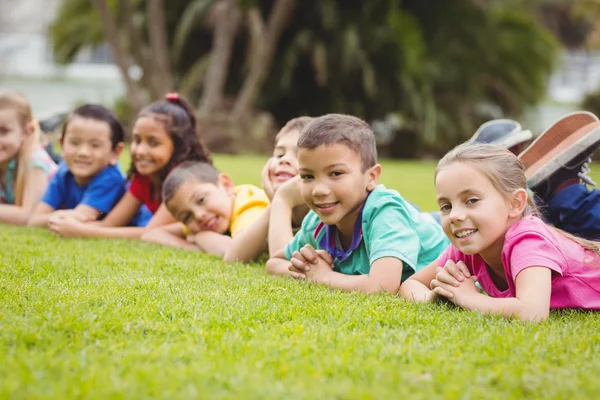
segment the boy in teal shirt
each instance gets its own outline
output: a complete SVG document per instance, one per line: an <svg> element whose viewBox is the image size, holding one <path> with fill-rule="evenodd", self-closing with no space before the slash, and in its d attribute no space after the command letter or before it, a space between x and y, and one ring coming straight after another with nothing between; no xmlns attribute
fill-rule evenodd
<svg viewBox="0 0 600 400"><path fill-rule="evenodd" d="M304 128L298 141L298 155L301 196L311 210L304 220L301 228L292 241L267 262L267 271L274 274L287 275L344 290L398 292L401 282L436 259L449 243L440 226L432 219L422 214L396 192L377 184L382 168L376 161L377 156L373 132L365 122L355 117L337 114L330 114L315 119Z"/></svg>

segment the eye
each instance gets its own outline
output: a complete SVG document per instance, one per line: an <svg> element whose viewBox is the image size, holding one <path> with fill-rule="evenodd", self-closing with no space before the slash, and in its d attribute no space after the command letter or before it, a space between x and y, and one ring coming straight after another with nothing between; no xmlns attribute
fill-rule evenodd
<svg viewBox="0 0 600 400"><path fill-rule="evenodd" d="M140 137L141 136L134 135L133 137L133 141L135 144L139 144L141 140Z"/></svg>
<svg viewBox="0 0 600 400"><path fill-rule="evenodd" d="M280 151L276 152L275 151L273 156L277 158L279 158L283 157L285 153L284 153Z"/></svg>
<svg viewBox="0 0 600 400"><path fill-rule="evenodd" d="M199 197L196 199L196 203L200 205L204 203L205 199L205 197Z"/></svg>
<svg viewBox="0 0 600 400"><path fill-rule="evenodd" d="M449 212L451 209L452 208L450 204L446 203L444 203L439 206L441 212Z"/></svg>
<svg viewBox="0 0 600 400"><path fill-rule="evenodd" d="M466 204L472 205L478 202L480 200L476 198L470 198L466 200Z"/></svg>
<svg viewBox="0 0 600 400"><path fill-rule="evenodd" d="M307 174L300 174L300 179L303 180L310 180L314 178L313 175Z"/></svg>
<svg viewBox="0 0 600 400"><path fill-rule="evenodd" d="M183 215L181 221L182 222L185 224L186 223L190 220L191 216L191 214L189 213L187 213Z"/></svg>
<svg viewBox="0 0 600 400"><path fill-rule="evenodd" d="M157 147L160 143L158 141L154 140L150 140L148 143L150 147Z"/></svg>
<svg viewBox="0 0 600 400"><path fill-rule="evenodd" d="M330 176L334 177L338 177L344 174L342 171L334 171L332 172L331 172Z"/></svg>

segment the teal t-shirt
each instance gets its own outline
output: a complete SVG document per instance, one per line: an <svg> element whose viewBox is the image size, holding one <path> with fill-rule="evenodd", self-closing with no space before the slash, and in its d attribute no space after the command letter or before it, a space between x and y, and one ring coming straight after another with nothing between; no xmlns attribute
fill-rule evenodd
<svg viewBox="0 0 600 400"><path fill-rule="evenodd" d="M334 261L334 271L349 275L369 274L372 263L381 258L388 257L393 257L403 261L402 281L406 280L411 275L435 261L450 243L438 223L424 215L402 197L397 191L388 189L379 184L368 197L362 211L362 235L359 245L343 261ZM299 250L306 244L310 244L316 249L324 249L320 244L326 231L317 214L311 211L304 219L301 227L291 242L285 246L285 256L289 261L293 252Z"/></svg>

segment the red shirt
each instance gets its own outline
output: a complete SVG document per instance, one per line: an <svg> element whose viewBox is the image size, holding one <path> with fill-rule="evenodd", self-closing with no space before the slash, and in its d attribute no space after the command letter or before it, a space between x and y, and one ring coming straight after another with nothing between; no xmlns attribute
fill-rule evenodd
<svg viewBox="0 0 600 400"><path fill-rule="evenodd" d="M161 203L161 198L157 199L153 198L152 193L152 186L149 177L134 174L131 184L129 188L129 192L136 198L142 202L153 214L157 211Z"/></svg>

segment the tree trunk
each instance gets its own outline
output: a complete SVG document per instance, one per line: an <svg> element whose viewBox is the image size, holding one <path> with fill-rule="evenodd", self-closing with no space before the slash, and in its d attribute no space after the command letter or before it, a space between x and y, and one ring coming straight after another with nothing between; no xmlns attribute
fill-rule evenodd
<svg viewBox="0 0 600 400"><path fill-rule="evenodd" d="M200 115L207 115L221 107L223 99L223 91L227 79L232 51L237 30L241 21L242 13L238 8L236 4L236 0L220 0L215 6L215 23L212 46L209 65L206 74L202 96L200 103Z"/></svg>
<svg viewBox="0 0 600 400"><path fill-rule="evenodd" d="M120 39L115 19L105 0L92 0L94 6L100 15L105 36L111 48L117 65L121 73L126 86L128 103L136 114L143 106L143 100L141 91L136 82L129 76L129 69L132 65L130 60L128 60L123 44Z"/></svg>
<svg viewBox="0 0 600 400"><path fill-rule="evenodd" d="M247 115L253 106L261 90L267 75L270 70L274 53L281 34L287 23L295 4L295 0L277 0L274 5L270 14L268 23L265 29L260 29L259 37L252 46L250 70L245 80L241 91L234 106L232 116L234 120L238 120ZM259 13L254 13L254 18L260 18ZM259 21L255 21L260 25L262 25Z"/></svg>
<svg viewBox="0 0 600 400"><path fill-rule="evenodd" d="M167 44L166 21L163 0L147 0L148 28L148 33L152 55L154 62L155 68L152 69L152 78L154 93L158 98L162 97L166 93L174 90L169 54Z"/></svg>

